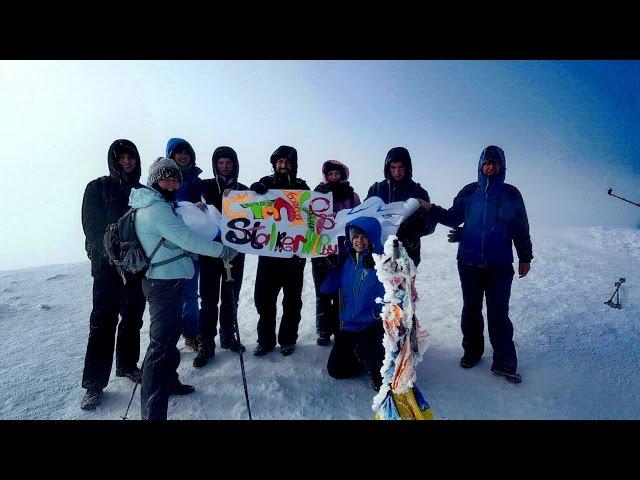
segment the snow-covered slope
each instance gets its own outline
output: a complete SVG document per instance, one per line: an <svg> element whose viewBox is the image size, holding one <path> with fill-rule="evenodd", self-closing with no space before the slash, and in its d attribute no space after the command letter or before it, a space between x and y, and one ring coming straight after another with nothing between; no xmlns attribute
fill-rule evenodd
<svg viewBox="0 0 640 480"><path fill-rule="evenodd" d="M438 227L436 233L423 239L423 257L417 281L421 299L417 310L430 335L428 348L418 370L418 386L432 406L436 419L640 419L640 250L640 229L560 228L533 231L534 258L531 273L524 279L514 278L510 316L513 322L523 384L517 386L491 374L488 335L483 362L469 371L459 368L461 335L459 325L461 296L455 260L456 246L446 243L446 227ZM84 412L78 407L84 391L80 385L89 324L92 284L88 262L0 272L0 419L119 419L125 410L134 384L113 374L100 406L95 412ZM330 348L315 345L314 294L310 264L306 267L300 335L296 352L285 358L277 350L260 359L250 354L255 345L257 316L252 302L257 257L247 256L239 309L241 336L248 349L244 359L254 419L372 419L370 404L374 394L367 376L351 380L333 380L325 370ZM169 419L247 419L238 355L218 348L214 360L198 371L190 365L195 354L185 348L180 340L182 360L179 371L182 381L197 386L194 395L170 398ZM603 304L611 295L620 276L627 279L621 290L621 311ZM149 317L145 311L142 339L143 355L148 343ZM128 417L141 418L138 389Z"/></svg>

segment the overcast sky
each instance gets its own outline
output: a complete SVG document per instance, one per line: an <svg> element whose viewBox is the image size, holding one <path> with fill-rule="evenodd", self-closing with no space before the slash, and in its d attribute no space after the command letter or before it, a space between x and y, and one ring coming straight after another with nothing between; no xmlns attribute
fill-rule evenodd
<svg viewBox="0 0 640 480"><path fill-rule="evenodd" d="M118 137L134 141L142 157L143 184L151 161L164 154L167 140L174 136L185 138L193 145L204 178L211 178L211 154L218 145L231 145L239 154L241 182L249 184L270 172L269 156L281 143L297 147L299 158L299 175L313 187L321 180L320 166L326 159L338 159L350 167L352 184L363 199L371 183L382 179L385 153L394 146L407 146L414 162L414 179L427 189L433 202L448 208L457 192L475 178L479 154L489 143L501 146L507 155L507 182L518 187L524 198L532 227L563 225L637 227L640 223L640 208L606 195L607 188L631 200L640 201L640 62L622 61L125 61L0 61L1 149L6 201L1 204L0 270L86 260L80 214L83 192L88 181L108 173L106 156L109 145Z"/></svg>

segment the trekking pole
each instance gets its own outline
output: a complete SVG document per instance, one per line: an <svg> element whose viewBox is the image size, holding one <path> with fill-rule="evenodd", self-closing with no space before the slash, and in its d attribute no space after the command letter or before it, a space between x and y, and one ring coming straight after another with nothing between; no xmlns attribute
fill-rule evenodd
<svg viewBox="0 0 640 480"><path fill-rule="evenodd" d="M144 359L140 370L140 380L136 381L125 413L121 418L125 421L127 419L127 415L129 410L137 388L139 383L140 383L142 377L142 373L144 366Z"/></svg>
<svg viewBox="0 0 640 480"><path fill-rule="evenodd" d="M243 350L241 346L239 349L239 355L242 375L245 397L248 411L249 419L252 420L252 416L251 411L244 365L243 356ZM237 306L234 289L232 285L230 285L230 290L232 295L232 299L234 307L234 327L236 331L237 339L239 344L242 345L239 330L237 319ZM233 279L231 275L231 263L227 261L224 261L224 267L226 270L226 278L225 282L233 282Z"/></svg>
<svg viewBox="0 0 640 480"><path fill-rule="evenodd" d="M622 197L620 197L614 194L612 194L612 188L609 188L607 193L611 196L613 196L622 200L640 207L640 204L626 199Z"/></svg>
<svg viewBox="0 0 640 480"><path fill-rule="evenodd" d="M618 282L615 282L616 289L609 300L603 303L613 308L621 309L621 305L619 301L619 289L621 285L625 282L625 278L620 278ZM616 303L612 302L613 298L617 293Z"/></svg>

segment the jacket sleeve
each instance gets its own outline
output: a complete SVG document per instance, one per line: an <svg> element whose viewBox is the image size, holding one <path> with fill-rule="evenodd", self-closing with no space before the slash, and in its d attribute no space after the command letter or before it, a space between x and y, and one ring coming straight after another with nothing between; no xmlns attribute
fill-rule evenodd
<svg viewBox="0 0 640 480"><path fill-rule="evenodd" d="M323 282L320 288L320 293L328 295L336 293L340 288L340 281L343 265L342 261L337 267L331 270Z"/></svg>
<svg viewBox="0 0 640 480"><path fill-rule="evenodd" d="M437 205L433 205L429 212L429 216L435 221L444 225L454 228L458 226L465 221L464 214L465 216L465 200L468 194L467 190L468 186L461 190L455 198L452 207L447 210Z"/></svg>
<svg viewBox="0 0 640 480"><path fill-rule="evenodd" d="M513 240L520 263L529 263L533 257L532 250L532 245L530 235L528 219L524 202L520 193L517 189L514 189L514 200L517 204L515 216L509 224L509 230Z"/></svg>
<svg viewBox="0 0 640 480"><path fill-rule="evenodd" d="M107 225L107 217L106 206L102 200L102 190L104 186L100 180L94 180L87 185L84 193L81 212L83 230L86 237L85 247L88 257L94 261L97 261L102 258L106 259L104 252L103 242L103 238Z"/></svg>
<svg viewBox="0 0 640 480"><path fill-rule="evenodd" d="M153 205L154 210L152 215L154 226L162 237L186 251L212 257L219 257L222 251L222 244L205 238L189 229L180 216L174 213L168 203L164 202Z"/></svg>

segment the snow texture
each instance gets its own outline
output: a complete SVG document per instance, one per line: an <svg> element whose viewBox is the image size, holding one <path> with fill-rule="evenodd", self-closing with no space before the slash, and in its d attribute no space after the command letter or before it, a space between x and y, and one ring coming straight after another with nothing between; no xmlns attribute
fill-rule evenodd
<svg viewBox="0 0 640 480"><path fill-rule="evenodd" d="M466 371L457 365L461 354L460 314L462 301L455 259L456 246L447 243L446 227L439 227L435 233L422 239L422 262L418 269L416 314L430 335L429 347L417 369L417 385L432 408L436 419L640 419L640 268L640 230L619 228L557 228L533 231L534 258L530 274L523 279L514 278L510 313L523 383L516 386L490 373L491 348L486 337L485 356L477 367ZM91 413L78 408L84 392L80 385L89 326L92 284L89 262L55 265L0 273L0 419L121 419L134 386L130 380L112 375L101 405ZM367 374L352 380L334 380L326 372L326 362L331 348L316 346L314 290L309 263L305 269L302 317L298 347L293 355L284 357L276 350L264 357L253 357L257 317L253 303L253 288L258 257L247 256L239 310L241 336L248 349L244 357L252 411L254 419L373 419L371 405L374 394ZM178 370L182 381L197 387L193 395L169 398L169 419L248 419L237 353L217 349L215 358L200 370L191 366L195 354L180 343L182 361ZM604 306L620 277L627 279L620 290L621 310ZM142 353L148 344L149 316L146 310L142 332ZM140 419L139 388L128 417Z"/></svg>

